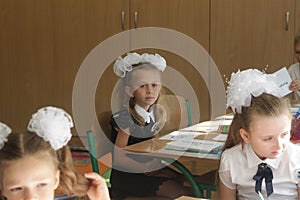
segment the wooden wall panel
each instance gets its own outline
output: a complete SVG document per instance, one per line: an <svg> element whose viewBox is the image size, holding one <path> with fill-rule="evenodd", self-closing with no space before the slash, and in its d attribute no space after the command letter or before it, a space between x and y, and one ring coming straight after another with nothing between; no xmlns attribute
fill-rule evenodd
<svg viewBox="0 0 300 200"><path fill-rule="evenodd" d="M0 25L1 29L0 36L0 64L2 77L0 80L1 93L0 108L0 121L7 123L16 131L24 131L31 116L34 110L41 106L51 104L53 105L61 103L60 95L62 91L53 85L53 81L59 76L57 66L54 66L54 56L53 19L52 0L38 1L39 0L20 1L13 1L0 1Z"/></svg>
<svg viewBox="0 0 300 200"><path fill-rule="evenodd" d="M291 48L294 34L294 18L295 0L280 0L275 3L271 0L259 1L261 0L247 0L243 1L227 0L211 0L211 30L210 34L211 42L211 54L222 74L230 78L230 74L238 69L255 68L264 69L266 65L270 65L267 72L275 71L284 66L288 66L293 62L292 58L293 52ZM286 12L290 12L289 30L285 30L286 24Z"/></svg>

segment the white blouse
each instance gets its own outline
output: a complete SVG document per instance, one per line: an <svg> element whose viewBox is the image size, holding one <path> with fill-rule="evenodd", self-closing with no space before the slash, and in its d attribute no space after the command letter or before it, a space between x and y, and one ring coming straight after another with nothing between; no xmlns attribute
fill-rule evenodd
<svg viewBox="0 0 300 200"><path fill-rule="evenodd" d="M257 173L258 165L263 162L268 164L268 166L272 169L273 175L273 180L272 180L274 192L267 198L265 183L264 179L262 183L262 193L265 199L279 200L294 200L298 199L298 190L300 180L297 176L300 169L300 147L290 143L285 151L281 155L278 159L270 159L260 160L254 152L250 144L245 144L243 149L241 144L240 144L226 150L222 153L219 171L219 175L220 179L224 185L231 189L235 189L237 192L237 199L245 200L254 199L259 199L258 195L255 191L255 180L253 180L253 176Z"/></svg>

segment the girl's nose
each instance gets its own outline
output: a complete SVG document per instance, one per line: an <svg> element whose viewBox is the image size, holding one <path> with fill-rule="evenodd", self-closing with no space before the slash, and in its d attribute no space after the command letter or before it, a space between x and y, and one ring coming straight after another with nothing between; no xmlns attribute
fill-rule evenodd
<svg viewBox="0 0 300 200"><path fill-rule="evenodd" d="M24 194L24 200L31 200L38 199L36 193L33 191L29 189L25 189Z"/></svg>
<svg viewBox="0 0 300 200"><path fill-rule="evenodd" d="M275 140L275 144L274 145L276 149L281 149L283 145L283 140L280 138Z"/></svg>
<svg viewBox="0 0 300 200"><path fill-rule="evenodd" d="M152 89L150 85L147 84L146 87L146 91L147 93L151 93Z"/></svg>

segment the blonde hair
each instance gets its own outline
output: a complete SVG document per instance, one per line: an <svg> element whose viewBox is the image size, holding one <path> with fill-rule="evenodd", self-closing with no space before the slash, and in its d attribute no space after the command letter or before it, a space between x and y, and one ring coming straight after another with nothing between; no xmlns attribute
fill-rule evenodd
<svg viewBox="0 0 300 200"><path fill-rule="evenodd" d="M141 63L131 66L133 67L132 71L127 72L125 77L121 79L122 83L121 82L122 86L120 89L123 96L124 94L124 96L120 98L123 99L123 101L121 105L126 105L128 108L130 114L136 119L139 124L140 125L144 126L146 124L145 123L142 117L136 112L135 107L136 103L134 97L124 98L124 97L129 95L125 94L125 87L127 86L132 87L132 80L133 82L135 72L139 70L155 71L155 72L159 73L160 77L162 72L155 67L155 66L150 63ZM166 117L165 113L157 106L154 107L154 112L156 120L157 123L158 121L158 124L164 124ZM163 89L161 88L158 98L154 104L157 104L158 101L163 92Z"/></svg>
<svg viewBox="0 0 300 200"><path fill-rule="evenodd" d="M2 179L6 164L7 163L16 160L24 158L26 156L41 156L50 157L49 162L52 162L53 164L60 172L59 188L66 194L74 194L77 196L82 196L86 195L89 186L89 182L82 174L75 171L73 165L71 154L68 145L56 151L51 147L49 143L42 138L38 136L34 133L28 132L23 133L13 133L8 136L8 140L0 151L0 184L2 184ZM0 195L0 199L4 199L1 193Z"/></svg>
<svg viewBox="0 0 300 200"><path fill-rule="evenodd" d="M289 106L286 100L269 94L264 93L257 97L252 97L250 106L246 107L242 107L242 113L235 113L234 117L230 126L228 136L224 146L224 150L228 148L232 147L242 142L240 134L240 129L242 128L249 132L252 123L255 119L256 116L269 117L277 117L282 114L287 114L290 118L292 117L290 111Z"/></svg>

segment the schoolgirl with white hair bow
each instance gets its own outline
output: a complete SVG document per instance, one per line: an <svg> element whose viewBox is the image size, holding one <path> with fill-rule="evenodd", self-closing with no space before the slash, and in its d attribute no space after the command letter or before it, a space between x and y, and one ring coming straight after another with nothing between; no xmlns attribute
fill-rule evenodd
<svg viewBox="0 0 300 200"><path fill-rule="evenodd" d="M141 55L135 52L129 53L124 57L118 57L114 65L114 73L121 78L120 82L119 99L122 100L122 106L117 112L113 114L111 121L112 131L112 141L115 145L113 156L113 167L110 182L111 180L112 198L123 198L127 195L144 197L149 196L161 196L168 197L172 199L185 194L190 194L183 185L181 177L176 173L161 163L160 160L145 156L136 156L120 150L120 148L156 137L158 133L162 128L166 119L166 114L163 108L157 104L161 91L161 75L166 67L166 60L161 56L157 54L151 54L145 53Z"/></svg>
<svg viewBox="0 0 300 200"><path fill-rule="evenodd" d="M54 200L54 190L59 187L61 191L67 194L79 196L84 196L87 194L92 200L106 200L110 199L107 187L104 179L97 174L91 173L82 174L74 170L71 153L67 145L72 136L71 131L73 124L71 117L64 110L53 107L45 107L38 110L32 117L28 125L28 131L23 133L13 133L7 125L0 123L0 199L12 200L33 199Z"/></svg>
<svg viewBox="0 0 300 200"><path fill-rule="evenodd" d="M299 199L300 189L299 190L300 148L290 142L291 119L292 118L287 100L282 97L280 90L276 83L273 75L264 73L256 69L249 69L232 73L227 90L227 106L231 108L234 114L234 117L230 127L227 140L223 151L221 157L219 172L220 194L220 200L226 200L239 199L243 200L256 199L285 199L294 200Z"/></svg>

